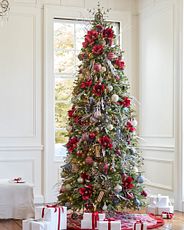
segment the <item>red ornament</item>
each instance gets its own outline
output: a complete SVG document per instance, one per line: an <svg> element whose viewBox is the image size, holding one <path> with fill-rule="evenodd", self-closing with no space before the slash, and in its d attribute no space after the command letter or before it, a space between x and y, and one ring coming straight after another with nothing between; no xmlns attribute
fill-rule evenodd
<svg viewBox="0 0 184 230"><path fill-rule="evenodd" d="M93 88L93 92L92 90L93 94L95 94L97 96L101 96L103 93L105 89L105 85L100 82L99 82L95 84Z"/></svg>
<svg viewBox="0 0 184 230"><path fill-rule="evenodd" d="M128 121L126 125L127 131L128 129L131 133L132 132L136 131L136 129L130 121Z"/></svg>
<svg viewBox="0 0 184 230"><path fill-rule="evenodd" d="M130 107L131 102L130 98L126 97L124 97L123 100L118 102L118 104L124 106L122 107L126 108Z"/></svg>
<svg viewBox="0 0 184 230"><path fill-rule="evenodd" d="M104 136L99 139L99 143L101 144L103 148L110 148L111 149L113 145L112 146L112 141L108 136Z"/></svg>
<svg viewBox="0 0 184 230"><path fill-rule="evenodd" d="M68 115L71 119L72 118L75 111L75 107L72 107L72 109L68 111Z"/></svg>
<svg viewBox="0 0 184 230"><path fill-rule="evenodd" d="M92 195L92 185L85 185L85 186L79 189L79 193L82 195L82 199L84 200L88 200Z"/></svg>
<svg viewBox="0 0 184 230"><path fill-rule="evenodd" d="M133 182L134 180L132 177L125 174L123 174L122 177L122 184L125 189L132 189L134 186Z"/></svg>
<svg viewBox="0 0 184 230"><path fill-rule="evenodd" d="M115 63L115 67L119 69L124 69L125 65L124 61L117 59L116 58L114 65Z"/></svg>
<svg viewBox="0 0 184 230"><path fill-rule="evenodd" d="M91 86L92 84L92 80L87 80L89 81L82 82L80 86L80 88L85 89Z"/></svg>
<svg viewBox="0 0 184 230"><path fill-rule="evenodd" d="M141 193L142 196L147 197L148 194L147 193L144 189Z"/></svg>
<svg viewBox="0 0 184 230"><path fill-rule="evenodd" d="M115 58L115 54L113 52L109 52L107 55L107 57L110 61L111 60Z"/></svg>
<svg viewBox="0 0 184 230"><path fill-rule="evenodd" d="M89 156L85 159L86 164L90 165L93 164L93 158Z"/></svg>
<svg viewBox="0 0 184 230"><path fill-rule="evenodd" d="M94 64L94 69L96 72L100 72L102 68L101 64L97 63Z"/></svg>
<svg viewBox="0 0 184 230"><path fill-rule="evenodd" d="M96 55L101 55L102 54L104 49L102 45L94 45L94 47L92 49L92 53Z"/></svg>
<svg viewBox="0 0 184 230"><path fill-rule="evenodd" d="M89 136L90 139L95 139L96 135L95 133L90 133Z"/></svg>

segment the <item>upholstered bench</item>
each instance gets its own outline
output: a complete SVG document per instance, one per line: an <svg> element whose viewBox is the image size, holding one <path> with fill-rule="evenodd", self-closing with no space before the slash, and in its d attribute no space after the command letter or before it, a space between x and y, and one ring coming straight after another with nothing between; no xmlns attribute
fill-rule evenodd
<svg viewBox="0 0 184 230"><path fill-rule="evenodd" d="M28 183L16 183L7 179L0 179L0 219L11 219L9 218L18 219L24 219L34 217L34 202L33 189L33 185Z"/></svg>

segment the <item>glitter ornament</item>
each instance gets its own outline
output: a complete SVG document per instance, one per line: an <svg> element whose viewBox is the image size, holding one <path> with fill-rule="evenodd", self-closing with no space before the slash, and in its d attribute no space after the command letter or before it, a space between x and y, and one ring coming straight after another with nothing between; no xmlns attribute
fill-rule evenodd
<svg viewBox="0 0 184 230"><path fill-rule="evenodd" d="M114 187L114 191L117 193L121 192L122 190L122 186L118 184Z"/></svg>
<svg viewBox="0 0 184 230"><path fill-rule="evenodd" d="M110 92L113 90L113 86L111 85L110 86L109 84L108 89Z"/></svg>
<svg viewBox="0 0 184 230"><path fill-rule="evenodd" d="M101 72L105 72L106 71L106 67L102 67L101 70Z"/></svg>
<svg viewBox="0 0 184 230"><path fill-rule="evenodd" d="M143 183L144 181L144 177L141 175L140 174L137 178L137 182L139 183Z"/></svg>
<svg viewBox="0 0 184 230"><path fill-rule="evenodd" d="M105 202L102 208L105 212L107 210L107 206Z"/></svg>
<svg viewBox="0 0 184 230"><path fill-rule="evenodd" d="M136 119L133 119L132 124L135 128L136 127L138 123Z"/></svg>
<svg viewBox="0 0 184 230"><path fill-rule="evenodd" d="M84 181L84 179L80 177L77 179L78 183L83 183Z"/></svg>
<svg viewBox="0 0 184 230"><path fill-rule="evenodd" d="M106 129L113 130L113 128L114 128L112 124L110 124L106 127L108 128Z"/></svg>
<svg viewBox="0 0 184 230"><path fill-rule="evenodd" d="M86 164L90 165L93 164L93 158L89 156L85 159Z"/></svg>
<svg viewBox="0 0 184 230"><path fill-rule="evenodd" d="M65 186L65 190L70 191L72 187L71 186L70 184L66 184Z"/></svg>
<svg viewBox="0 0 184 230"><path fill-rule="evenodd" d="M94 71L99 72L100 72L102 68L101 64L95 63L94 66Z"/></svg>
<svg viewBox="0 0 184 230"><path fill-rule="evenodd" d="M98 118L102 116L101 112L98 110L94 113L94 117L97 118Z"/></svg>
<svg viewBox="0 0 184 230"><path fill-rule="evenodd" d="M113 102L117 102L119 100L119 96L117 94L113 94L111 97L111 99Z"/></svg>

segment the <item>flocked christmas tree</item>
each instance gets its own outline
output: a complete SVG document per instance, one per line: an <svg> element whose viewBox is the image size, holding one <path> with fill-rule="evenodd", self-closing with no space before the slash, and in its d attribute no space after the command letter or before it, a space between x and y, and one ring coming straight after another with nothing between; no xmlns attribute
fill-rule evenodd
<svg viewBox="0 0 184 230"><path fill-rule="evenodd" d="M66 161L61 174L63 181L58 198L60 204L65 205L74 210L114 210L128 208L138 208L144 205L144 199L147 195L143 187L143 178L141 174L142 158L138 146L138 138L136 134L136 129L137 123L135 117L135 106L133 97L130 96L128 80L124 73L125 62L122 59L122 52L119 47L114 43L115 35L112 26L104 20L101 10L98 8L91 23L91 30L87 30L79 57L82 63L79 67L79 72L75 81L72 100L73 106L68 112L68 133L69 139L66 145L68 151Z"/></svg>

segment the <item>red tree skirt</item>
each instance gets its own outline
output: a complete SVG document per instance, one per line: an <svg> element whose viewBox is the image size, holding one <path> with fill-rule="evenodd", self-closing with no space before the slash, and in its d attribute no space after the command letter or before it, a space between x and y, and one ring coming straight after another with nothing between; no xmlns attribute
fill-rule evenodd
<svg viewBox="0 0 184 230"><path fill-rule="evenodd" d="M122 226L122 230L133 230L133 226L136 221L137 220L141 220L147 223L147 228L150 229L154 229L164 225L164 220L160 217L158 217L152 214L139 214L121 213L116 213L114 217L114 218L119 219L121 220ZM71 214L68 214L68 225L67 229L70 230L81 230L80 226L81 224L82 215L81 215L75 220L72 219Z"/></svg>

